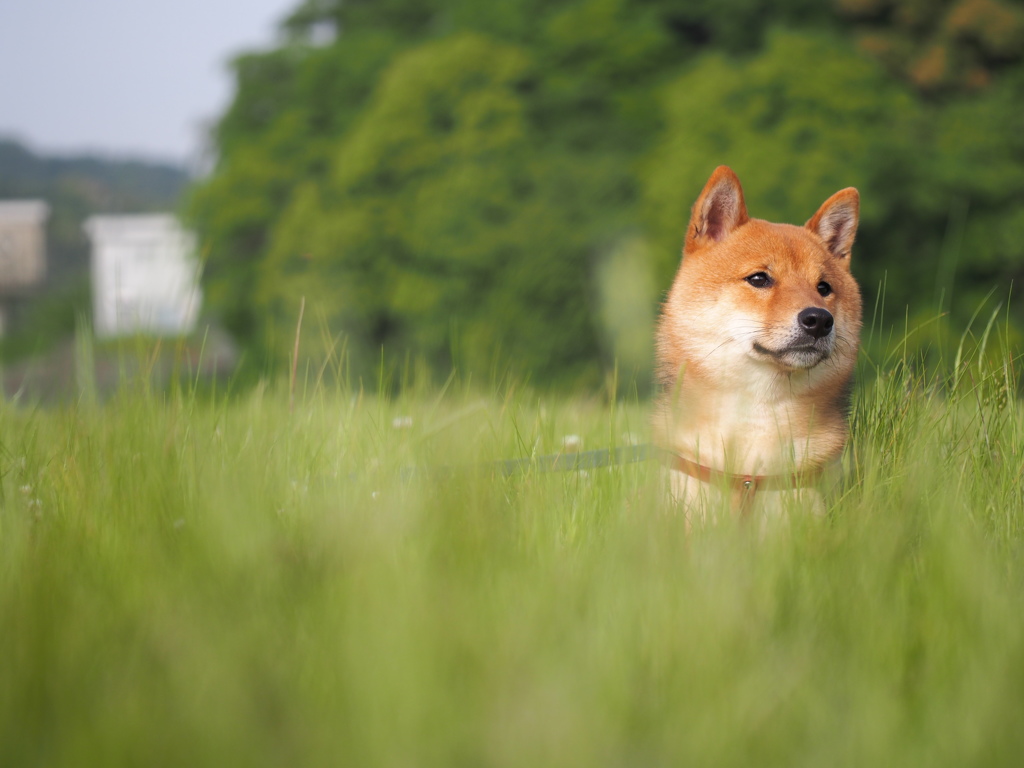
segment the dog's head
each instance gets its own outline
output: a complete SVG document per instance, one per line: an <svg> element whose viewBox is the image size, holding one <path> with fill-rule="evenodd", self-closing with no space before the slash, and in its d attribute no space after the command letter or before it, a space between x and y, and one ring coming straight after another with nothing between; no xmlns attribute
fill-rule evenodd
<svg viewBox="0 0 1024 768"><path fill-rule="evenodd" d="M842 189L827 200L803 227L749 218L739 180L730 168L723 166L715 170L694 205L686 236L683 260L664 309L659 349L663 357L679 357L686 366L709 367L724 373L752 360L774 371L796 372L825 367L848 374L855 358L861 320L861 296L850 270L851 252L859 217L859 195L855 188Z"/></svg>

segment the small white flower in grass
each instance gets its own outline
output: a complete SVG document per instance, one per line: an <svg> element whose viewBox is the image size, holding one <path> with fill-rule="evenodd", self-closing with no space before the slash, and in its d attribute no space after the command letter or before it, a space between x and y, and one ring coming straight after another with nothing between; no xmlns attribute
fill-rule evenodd
<svg viewBox="0 0 1024 768"><path fill-rule="evenodd" d="M371 498L376 501L379 497L379 493L378 491L374 491L371 494Z"/></svg>
<svg viewBox="0 0 1024 768"><path fill-rule="evenodd" d="M564 452L578 452L582 446L582 440L580 436L572 434L563 437L562 444Z"/></svg>
<svg viewBox="0 0 1024 768"><path fill-rule="evenodd" d="M413 425L413 419L409 416L402 416L400 417L395 417L392 422L393 429L410 429Z"/></svg>
<svg viewBox="0 0 1024 768"><path fill-rule="evenodd" d="M33 490L31 485L27 484L20 486L19 491L24 495L29 495Z"/></svg>

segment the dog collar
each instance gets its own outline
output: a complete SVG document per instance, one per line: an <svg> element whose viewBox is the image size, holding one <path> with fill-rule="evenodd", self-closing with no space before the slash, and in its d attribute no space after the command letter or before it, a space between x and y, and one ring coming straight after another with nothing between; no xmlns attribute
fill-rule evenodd
<svg viewBox="0 0 1024 768"><path fill-rule="evenodd" d="M663 455L667 466L702 482L722 486L741 493L741 512L745 514L749 512L750 506L757 491L780 491L808 487L816 484L825 472L825 466L819 466L791 473L771 475L733 474L699 464L676 453L665 451Z"/></svg>

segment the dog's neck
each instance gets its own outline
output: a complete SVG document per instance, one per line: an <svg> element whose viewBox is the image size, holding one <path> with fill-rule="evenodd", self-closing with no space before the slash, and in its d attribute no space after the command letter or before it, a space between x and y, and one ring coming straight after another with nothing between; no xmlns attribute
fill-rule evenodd
<svg viewBox="0 0 1024 768"><path fill-rule="evenodd" d="M719 381L704 381L698 376L683 376L675 388L662 396L655 421L655 440L660 446L685 458L716 470L738 474L770 474L808 469L826 464L841 452L846 436L845 414L825 404L806 371L788 375L780 374L744 381L742 386L725 386Z"/></svg>

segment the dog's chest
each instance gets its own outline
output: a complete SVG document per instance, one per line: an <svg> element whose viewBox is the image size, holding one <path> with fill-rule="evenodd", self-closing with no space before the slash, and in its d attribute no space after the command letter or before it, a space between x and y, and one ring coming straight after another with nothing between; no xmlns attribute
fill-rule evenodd
<svg viewBox="0 0 1024 768"><path fill-rule="evenodd" d="M817 442L809 429L809 420L805 413L784 403L769 404L743 395L720 394L713 397L695 398L678 402L669 416L665 446L700 463L743 474L759 474L780 472L799 464L816 452Z"/></svg>

